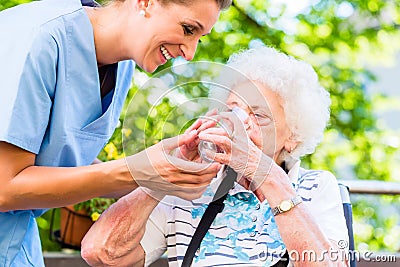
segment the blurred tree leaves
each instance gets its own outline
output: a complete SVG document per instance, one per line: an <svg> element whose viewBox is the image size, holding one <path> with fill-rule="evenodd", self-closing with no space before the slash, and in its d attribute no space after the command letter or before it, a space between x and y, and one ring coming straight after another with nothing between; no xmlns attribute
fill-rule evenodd
<svg viewBox="0 0 400 267"><path fill-rule="evenodd" d="M375 81L375 76L365 67L368 62L377 62L393 57L400 47L400 0L312 0L306 1L234 0L233 5L229 10L222 12L219 20L211 33L201 39L195 61L211 61L224 63L232 53L262 43L275 47L295 57L300 58L312 64L318 73L322 84L332 94L331 123L326 132L324 141L314 154L304 159L303 164L306 167L331 170L337 177L345 179L373 179L389 181L400 181L399 135L379 124L375 116L377 107L397 100L387 99L383 93L372 95L368 90ZM152 90L141 90L142 86L151 75L145 73L138 69L120 123L111 140L99 156L104 161L124 156L123 139L128 140L124 145L130 148L129 153L136 152L166 137L175 135L181 132L187 127L192 115L200 114L204 110L197 110L197 113L185 114L176 109L174 105L168 97L157 102L152 99ZM377 199L363 196L353 196L356 242L359 249L367 249L396 251L400 249L399 204L398 197L383 196ZM180 93L189 99L207 97L207 87L197 84L185 87ZM28 1L26 0L0 0L0 10ZM172 66L170 62L158 69L159 72Z"/></svg>
<svg viewBox="0 0 400 267"><path fill-rule="evenodd" d="M17 5L25 3L31 2L31 0L0 0L0 11L4 9L6 9L14 6Z"/></svg>

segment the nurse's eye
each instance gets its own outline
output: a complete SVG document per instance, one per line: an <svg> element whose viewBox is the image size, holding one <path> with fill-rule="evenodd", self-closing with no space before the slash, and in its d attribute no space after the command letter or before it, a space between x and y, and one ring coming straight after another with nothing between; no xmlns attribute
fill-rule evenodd
<svg viewBox="0 0 400 267"><path fill-rule="evenodd" d="M195 30L195 27L191 25L186 24L182 24L182 27L185 35L193 35Z"/></svg>

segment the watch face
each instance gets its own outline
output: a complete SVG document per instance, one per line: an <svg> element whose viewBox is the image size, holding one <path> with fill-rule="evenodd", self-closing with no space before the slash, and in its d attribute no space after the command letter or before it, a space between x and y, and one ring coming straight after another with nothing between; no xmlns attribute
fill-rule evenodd
<svg viewBox="0 0 400 267"><path fill-rule="evenodd" d="M287 211L291 209L292 205L290 201L284 200L286 201L282 201L279 207L283 212Z"/></svg>

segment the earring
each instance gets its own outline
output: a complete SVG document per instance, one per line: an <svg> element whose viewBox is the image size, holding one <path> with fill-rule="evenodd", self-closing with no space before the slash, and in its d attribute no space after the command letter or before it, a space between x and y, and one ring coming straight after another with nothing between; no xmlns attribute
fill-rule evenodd
<svg viewBox="0 0 400 267"><path fill-rule="evenodd" d="M146 15L146 5L145 1L140 1L139 15L143 17L147 16Z"/></svg>

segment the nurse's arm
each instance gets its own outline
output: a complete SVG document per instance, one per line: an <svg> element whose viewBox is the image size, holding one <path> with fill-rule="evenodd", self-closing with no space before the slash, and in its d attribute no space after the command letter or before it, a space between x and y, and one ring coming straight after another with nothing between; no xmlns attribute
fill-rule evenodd
<svg viewBox="0 0 400 267"><path fill-rule="evenodd" d="M206 187L216 175L221 166L219 163L207 164L196 163L179 159L170 155L171 151L191 141L196 137L192 134L184 134L172 138L166 139L136 154L123 159L116 160L80 167L56 167L34 166L36 155L6 142L0 142L0 212L23 209L35 209L59 207L81 202L99 196L118 196L137 188L139 184L152 190L162 192L189 200L197 198L202 195Z"/></svg>
<svg viewBox="0 0 400 267"><path fill-rule="evenodd" d="M138 186L132 177L128 169L124 160L110 161L88 166L76 167L54 167L34 166L35 159L36 155L11 144L4 142L0 142L0 212L22 209L46 208L59 207L80 202L94 197L132 190Z"/></svg>
<svg viewBox="0 0 400 267"><path fill-rule="evenodd" d="M130 188L128 189L122 190L117 192L113 192L105 195L103 195L100 197L107 198L119 198L123 196L124 196L132 191L132 189ZM94 164L98 164L104 162L97 158L91 163Z"/></svg>

